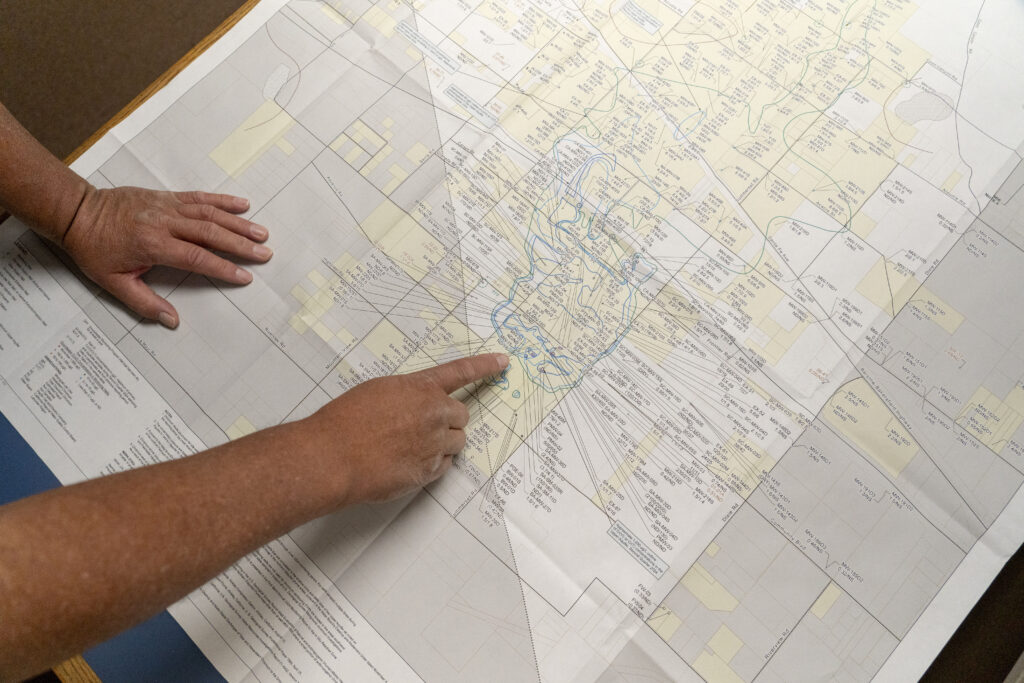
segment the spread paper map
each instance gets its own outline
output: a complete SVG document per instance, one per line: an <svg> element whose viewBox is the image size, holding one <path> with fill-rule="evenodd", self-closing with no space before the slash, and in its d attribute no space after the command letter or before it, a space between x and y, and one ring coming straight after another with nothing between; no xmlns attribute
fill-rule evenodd
<svg viewBox="0 0 1024 683"><path fill-rule="evenodd" d="M7 226L0 270L2 407L65 483L186 454L308 413L362 381L485 351L506 350L513 365L494 383L462 395L472 409L467 448L449 474L413 498L350 510L313 522L250 556L170 610L228 680L774 681L904 679L919 676L1024 535L1024 292L1016 279L1023 270L1024 55L1015 41L1024 29L1024 7L1008 1L911 3L900 0L620 0L576 4L559 0L262 2L223 40L75 164L94 184L222 191L251 198L253 220L269 227L276 255L241 289L166 270L152 280L182 315L177 332L142 323L69 273L44 244Z"/></svg>

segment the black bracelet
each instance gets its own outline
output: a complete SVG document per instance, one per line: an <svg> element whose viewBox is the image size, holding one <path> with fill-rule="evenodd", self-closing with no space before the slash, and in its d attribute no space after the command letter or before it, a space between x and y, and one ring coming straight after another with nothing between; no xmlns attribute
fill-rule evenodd
<svg viewBox="0 0 1024 683"><path fill-rule="evenodd" d="M81 208L88 193L88 186L84 191L77 207L61 238L60 244L63 245L64 241L74 222Z"/></svg>

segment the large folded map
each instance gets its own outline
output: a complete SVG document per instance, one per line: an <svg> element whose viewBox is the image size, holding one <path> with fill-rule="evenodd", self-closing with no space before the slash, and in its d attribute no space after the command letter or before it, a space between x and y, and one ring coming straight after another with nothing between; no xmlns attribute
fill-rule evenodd
<svg viewBox="0 0 1024 683"><path fill-rule="evenodd" d="M95 184L221 191L248 197L277 254L242 288L175 271L154 271L150 281L182 314L176 332L138 321L59 261L58 253L7 222L0 247L0 407L64 483L181 456L306 414L370 377L414 370L475 352L505 350L513 362L503 377L461 395L472 408L467 446L448 475L416 495L387 505L358 507L315 521L255 552L170 610L228 680L689 681L909 680L921 673L1024 535L1024 222L1024 50L1024 5L1006 0L910 3L903 0L591 0L265 1L159 94L92 148L74 166Z"/></svg>

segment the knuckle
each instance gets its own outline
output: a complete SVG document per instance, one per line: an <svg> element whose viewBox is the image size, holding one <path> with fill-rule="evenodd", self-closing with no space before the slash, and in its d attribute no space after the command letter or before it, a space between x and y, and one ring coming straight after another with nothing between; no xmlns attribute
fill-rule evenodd
<svg viewBox="0 0 1024 683"><path fill-rule="evenodd" d="M213 221L216 216L216 208L209 204L200 204L197 209L198 218L205 221Z"/></svg>
<svg viewBox="0 0 1024 683"><path fill-rule="evenodd" d="M142 212L138 215L139 223L143 225L150 225L157 228L162 231L170 232L174 224L173 218L169 215L161 211L155 211L147 210Z"/></svg>
<svg viewBox="0 0 1024 683"><path fill-rule="evenodd" d="M158 233L148 230L140 230L135 235L140 252L148 256L153 256L160 250L161 240Z"/></svg>
<svg viewBox="0 0 1024 683"><path fill-rule="evenodd" d="M183 256L183 261L185 266L190 269L196 269L203 263L206 252L203 248L193 244L186 247Z"/></svg>
<svg viewBox="0 0 1024 683"><path fill-rule="evenodd" d="M205 244L212 244L218 232L218 227L214 224L208 221L201 221L198 226L198 237L201 242Z"/></svg>
<svg viewBox="0 0 1024 683"><path fill-rule="evenodd" d="M184 226L181 221L174 216L164 212L160 212L153 215L152 221L152 225L156 227L161 234L179 235Z"/></svg>
<svg viewBox="0 0 1024 683"><path fill-rule="evenodd" d="M440 409L436 401L425 400L420 411L424 418L424 424L432 427L442 425L444 414L442 409Z"/></svg>

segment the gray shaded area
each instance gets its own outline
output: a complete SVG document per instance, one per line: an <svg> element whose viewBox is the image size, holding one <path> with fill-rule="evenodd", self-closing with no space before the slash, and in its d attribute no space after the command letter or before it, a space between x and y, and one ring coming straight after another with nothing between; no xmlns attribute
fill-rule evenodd
<svg viewBox="0 0 1024 683"><path fill-rule="evenodd" d="M954 104L948 96L939 93L920 90L910 98L896 105L894 110L897 115L912 125L924 121L940 121L949 117L954 112Z"/></svg>
<svg viewBox="0 0 1024 683"><path fill-rule="evenodd" d="M682 622L666 642L692 666L704 651L711 652L708 644L724 624L743 644L727 664L743 680L752 680L762 668L767 658L797 623L827 584L828 578L792 544L748 506L743 506L721 531L715 541L719 547L713 556L706 551L696 563L739 602L733 609L709 608L681 582L662 600L662 606L672 612Z"/></svg>
<svg viewBox="0 0 1024 683"><path fill-rule="evenodd" d="M843 591L821 617L809 611L755 681L759 683L791 683L795 681L869 681L880 668L899 641L847 594Z"/></svg>
<svg viewBox="0 0 1024 683"><path fill-rule="evenodd" d="M895 407L900 421L922 449L898 478L898 482L908 495L936 524L940 526L965 549L974 543L964 543L962 533L976 539L995 519L1023 481L1021 473L958 425L900 382L894 376L864 363L859 369L875 390L890 407ZM955 489L955 498L936 498L949 484ZM959 520L964 529L956 529L946 522L947 515ZM913 492L918 489L935 504L935 509Z"/></svg>
<svg viewBox="0 0 1024 683"><path fill-rule="evenodd" d="M240 417L245 417L257 430L278 424L314 389L315 383L280 349L267 338L251 335L252 323L246 316L212 288L208 279L192 274L167 298L180 314L180 326L173 334L155 325L136 327L135 335L139 341L220 428L226 431Z"/></svg>
<svg viewBox="0 0 1024 683"><path fill-rule="evenodd" d="M996 363L1007 349L970 319L966 320L951 334L919 312L916 302L912 300L868 349L867 357L884 368L912 391L931 403L952 419L958 416L978 387L996 368Z"/></svg>
<svg viewBox="0 0 1024 683"><path fill-rule="evenodd" d="M326 50L304 70L308 75L308 80L314 83L326 82L331 84L318 92L306 94L300 102L290 103L286 109L324 144L328 145L369 107L391 88L391 84L355 66L345 57L332 50Z"/></svg>
<svg viewBox="0 0 1024 683"><path fill-rule="evenodd" d="M290 154L273 145L234 177L229 175L208 155L265 102L263 90L268 79L284 66L289 72L274 101L284 108L307 96L297 75L322 50L322 46L281 15L275 15L258 31L113 156L99 171L115 185L138 185L176 190L203 189L248 197L254 210L262 206L307 164L322 148L322 143L300 125L293 125L281 138L294 148ZM288 53L277 47L275 43L288 46Z"/></svg>
<svg viewBox="0 0 1024 683"><path fill-rule="evenodd" d="M314 520L293 530L289 535L309 557L314 558L318 568L333 581L337 580L351 564L388 526L411 501L410 495L396 500L380 504L366 504L345 508L334 513Z"/></svg>
<svg viewBox="0 0 1024 683"><path fill-rule="evenodd" d="M857 451L853 445L845 442L821 420L814 421L751 497L749 502L847 592L898 636L904 635L966 553L924 517L914 504L918 499L938 510L956 506L955 492L930 482L944 482L919 454L910 464L924 466L920 474L907 475L907 468L895 486L870 457ZM923 489L903 492L903 477L924 481Z"/></svg>
<svg viewBox="0 0 1024 683"><path fill-rule="evenodd" d="M954 308L968 315L971 322L1000 343L1005 348L1021 355L1024 351L1014 346L1024 333L1024 316L1019 314L1024 308L1024 288L1010 285L1024 270L1024 252L976 221L962 239L947 255L925 283L929 290L939 295Z"/></svg>
<svg viewBox="0 0 1024 683"><path fill-rule="evenodd" d="M340 54L357 66L389 84L397 84L409 69L421 62L418 57L412 57L407 51L411 42L397 34L387 38L364 18L360 18L354 25L331 44L331 49ZM389 10L389 14L397 21L404 21L411 25L416 25L412 9L404 6Z"/></svg>
<svg viewBox="0 0 1024 683"><path fill-rule="evenodd" d="M650 629L641 629L618 653L596 680L596 683L650 683L654 681L702 681L703 679L691 669Z"/></svg>
<svg viewBox="0 0 1024 683"><path fill-rule="evenodd" d="M898 380L916 396L903 408L909 416L933 411L942 422L956 423L954 438L987 442L982 446L1024 472L1024 434L1020 428L1011 434L998 434L1021 415L1015 412L980 422L972 399L981 387L1001 400L1024 386L1024 315L1024 289L1014 284L1024 270L1024 250L977 220L925 282L925 287L966 318L952 333L930 320L912 300L869 350L868 357L887 371L878 375L878 382L888 382L885 373ZM987 457L978 462L955 454L952 466L983 471L987 468ZM964 454L977 450L971 442ZM960 446L950 445L959 454Z"/></svg>
<svg viewBox="0 0 1024 683"><path fill-rule="evenodd" d="M1012 170L995 195L989 197L989 201L983 210L980 216L981 221L996 230L1019 247L1024 249L1024 160ZM1016 150L1018 158L1024 157L1024 144Z"/></svg>
<svg viewBox="0 0 1024 683"><path fill-rule="evenodd" d="M133 336L127 335L117 343L117 347L171 407L206 447L211 448L227 441L224 429L215 423L196 402Z"/></svg>
<svg viewBox="0 0 1024 683"><path fill-rule="evenodd" d="M253 269L257 276L251 285L240 288L223 288L222 292L261 329L270 331L275 342L315 381L320 382L345 354L379 322L381 314L359 292L359 278L357 274L344 271L334 264L346 253L359 260L376 252L375 246L364 237L346 207L368 213L373 208L364 203L367 189L375 194L369 198L379 201L380 195L329 150L321 154L253 217L255 221L271 227L270 245L287 245L272 260ZM351 334L324 339L303 324L323 323L334 336L342 328ZM296 296L326 299L331 309L318 316L321 310L312 304L307 308ZM349 189L345 202L332 191L331 185ZM393 266L384 271L400 278L401 272ZM303 321L297 329L292 325L298 319ZM407 281L404 291L413 285Z"/></svg>
<svg viewBox="0 0 1024 683"><path fill-rule="evenodd" d="M375 187L390 194L394 190L388 189L392 179L391 167L398 167L410 175L419 165L406 155L419 143L432 151L438 149L441 143L435 117L435 109L426 101L395 88L385 93L380 99L360 114L359 119L373 131L387 138L384 147L370 147L366 150L373 154L376 167L372 169L365 165L361 171Z"/></svg>
<svg viewBox="0 0 1024 683"><path fill-rule="evenodd" d="M426 681L526 681L538 679L528 620L518 577L426 495L419 495L396 517L385 534L367 548L335 583L376 629Z"/></svg>

